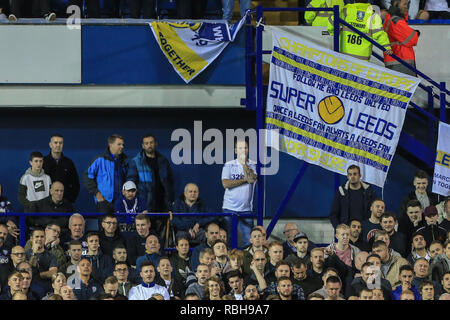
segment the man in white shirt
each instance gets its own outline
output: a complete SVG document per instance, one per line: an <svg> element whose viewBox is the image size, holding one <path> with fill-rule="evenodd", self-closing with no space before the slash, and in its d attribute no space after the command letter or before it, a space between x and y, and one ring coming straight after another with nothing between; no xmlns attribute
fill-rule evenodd
<svg viewBox="0 0 450 320"><path fill-rule="evenodd" d="M132 288L129 293L129 300L147 300L152 297L152 295L157 293L162 295L164 298L164 300L170 300L170 296L168 291L165 287L158 285L154 282L155 276L156 276L155 267L152 262L148 261L144 261L141 266L141 270L140 274L143 281L141 284Z"/></svg>
<svg viewBox="0 0 450 320"><path fill-rule="evenodd" d="M257 179L256 173L256 163L248 159L249 150L247 141L241 140L237 140L235 147L236 159L225 163L222 172L222 184L225 189L223 205L223 213L252 214L253 208L253 196L255 187L255 183ZM249 244L250 235L253 225L253 218L239 218L239 225L242 235L242 245L245 246ZM232 217L225 217L226 226L229 237L231 239L231 227Z"/></svg>

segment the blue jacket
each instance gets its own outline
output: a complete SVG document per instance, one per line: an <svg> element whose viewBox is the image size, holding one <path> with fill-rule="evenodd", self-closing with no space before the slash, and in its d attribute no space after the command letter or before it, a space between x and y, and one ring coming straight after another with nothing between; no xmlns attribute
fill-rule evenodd
<svg viewBox="0 0 450 320"><path fill-rule="evenodd" d="M401 295L402 291L402 287L403 286L399 285L392 292L393 300L400 300ZM410 290L414 293L414 296L415 300L422 300L421 296L417 288L413 286L412 286Z"/></svg>
<svg viewBox="0 0 450 320"><path fill-rule="evenodd" d="M146 158L145 151L141 150L129 163L129 166L127 174L127 181L132 180L137 186L139 196L144 198L149 212L155 212L156 205L155 201L156 193L155 186L156 184L154 179L155 175L154 173L147 163ZM169 160L157 151L155 151L156 153L159 171L159 176L165 192L164 199L165 205L169 211L174 200L173 174L171 170Z"/></svg>
<svg viewBox="0 0 450 320"><path fill-rule="evenodd" d="M97 204L97 200L95 196L98 191L102 194L106 201L111 202L120 196L126 174L128 166L127 161L127 156L123 153L114 160L108 147L103 154L95 158L85 172L83 177L85 186L91 194L94 194L94 200ZM119 164L118 181L115 180L115 162ZM115 190L115 185L119 188Z"/></svg>
<svg viewBox="0 0 450 320"><path fill-rule="evenodd" d="M136 263L136 269L139 273L140 275L141 270L141 266L143 262L148 261L152 262L154 265L156 271L157 266L158 266L161 255L157 253L150 254L146 253L144 255L137 258Z"/></svg>
<svg viewBox="0 0 450 320"><path fill-rule="evenodd" d="M187 231L191 228L197 223L203 228L209 223L217 219L212 216L178 216L174 215L174 217L171 224L175 227L176 231ZM210 211L200 198L190 207L186 204L184 193L174 202L172 211L175 213L177 212L182 213L206 213Z"/></svg>
<svg viewBox="0 0 450 320"><path fill-rule="evenodd" d="M100 283L103 283L105 279L113 274L114 267L114 263L111 257L100 252L99 251L98 255L83 255L81 258L89 260L92 266L92 278Z"/></svg>

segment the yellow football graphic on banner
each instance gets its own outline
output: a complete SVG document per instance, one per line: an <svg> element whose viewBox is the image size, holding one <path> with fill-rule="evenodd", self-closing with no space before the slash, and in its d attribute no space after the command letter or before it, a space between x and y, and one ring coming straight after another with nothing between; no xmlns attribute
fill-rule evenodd
<svg viewBox="0 0 450 320"><path fill-rule="evenodd" d="M319 114L321 118L325 123L330 124L336 124L344 117L345 111L342 101L338 97L334 96L329 96L322 99L319 103L318 108Z"/></svg>

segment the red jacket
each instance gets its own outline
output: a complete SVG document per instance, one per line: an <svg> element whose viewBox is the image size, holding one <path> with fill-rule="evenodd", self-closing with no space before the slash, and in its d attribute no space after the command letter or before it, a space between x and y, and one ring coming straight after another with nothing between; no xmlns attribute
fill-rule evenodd
<svg viewBox="0 0 450 320"><path fill-rule="evenodd" d="M417 45L418 39L418 32L409 27L408 22L408 17L406 13L404 18L397 16L392 16L388 13L385 19L384 25L384 29L388 35L393 53L411 65L415 66L415 56L413 47ZM384 54L384 60L386 66L397 64L401 64L392 57L388 55Z"/></svg>

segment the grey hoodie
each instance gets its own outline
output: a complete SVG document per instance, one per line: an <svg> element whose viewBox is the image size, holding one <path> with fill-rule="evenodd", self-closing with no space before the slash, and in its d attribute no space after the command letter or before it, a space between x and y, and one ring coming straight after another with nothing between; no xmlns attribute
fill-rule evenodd
<svg viewBox="0 0 450 320"><path fill-rule="evenodd" d="M51 183L51 178L45 174L43 168L40 173L36 175L32 172L31 168L28 168L25 173L20 180L18 194L18 199L20 203L24 206L24 208L28 207L31 201L37 201L45 198L49 196L49 192Z"/></svg>

